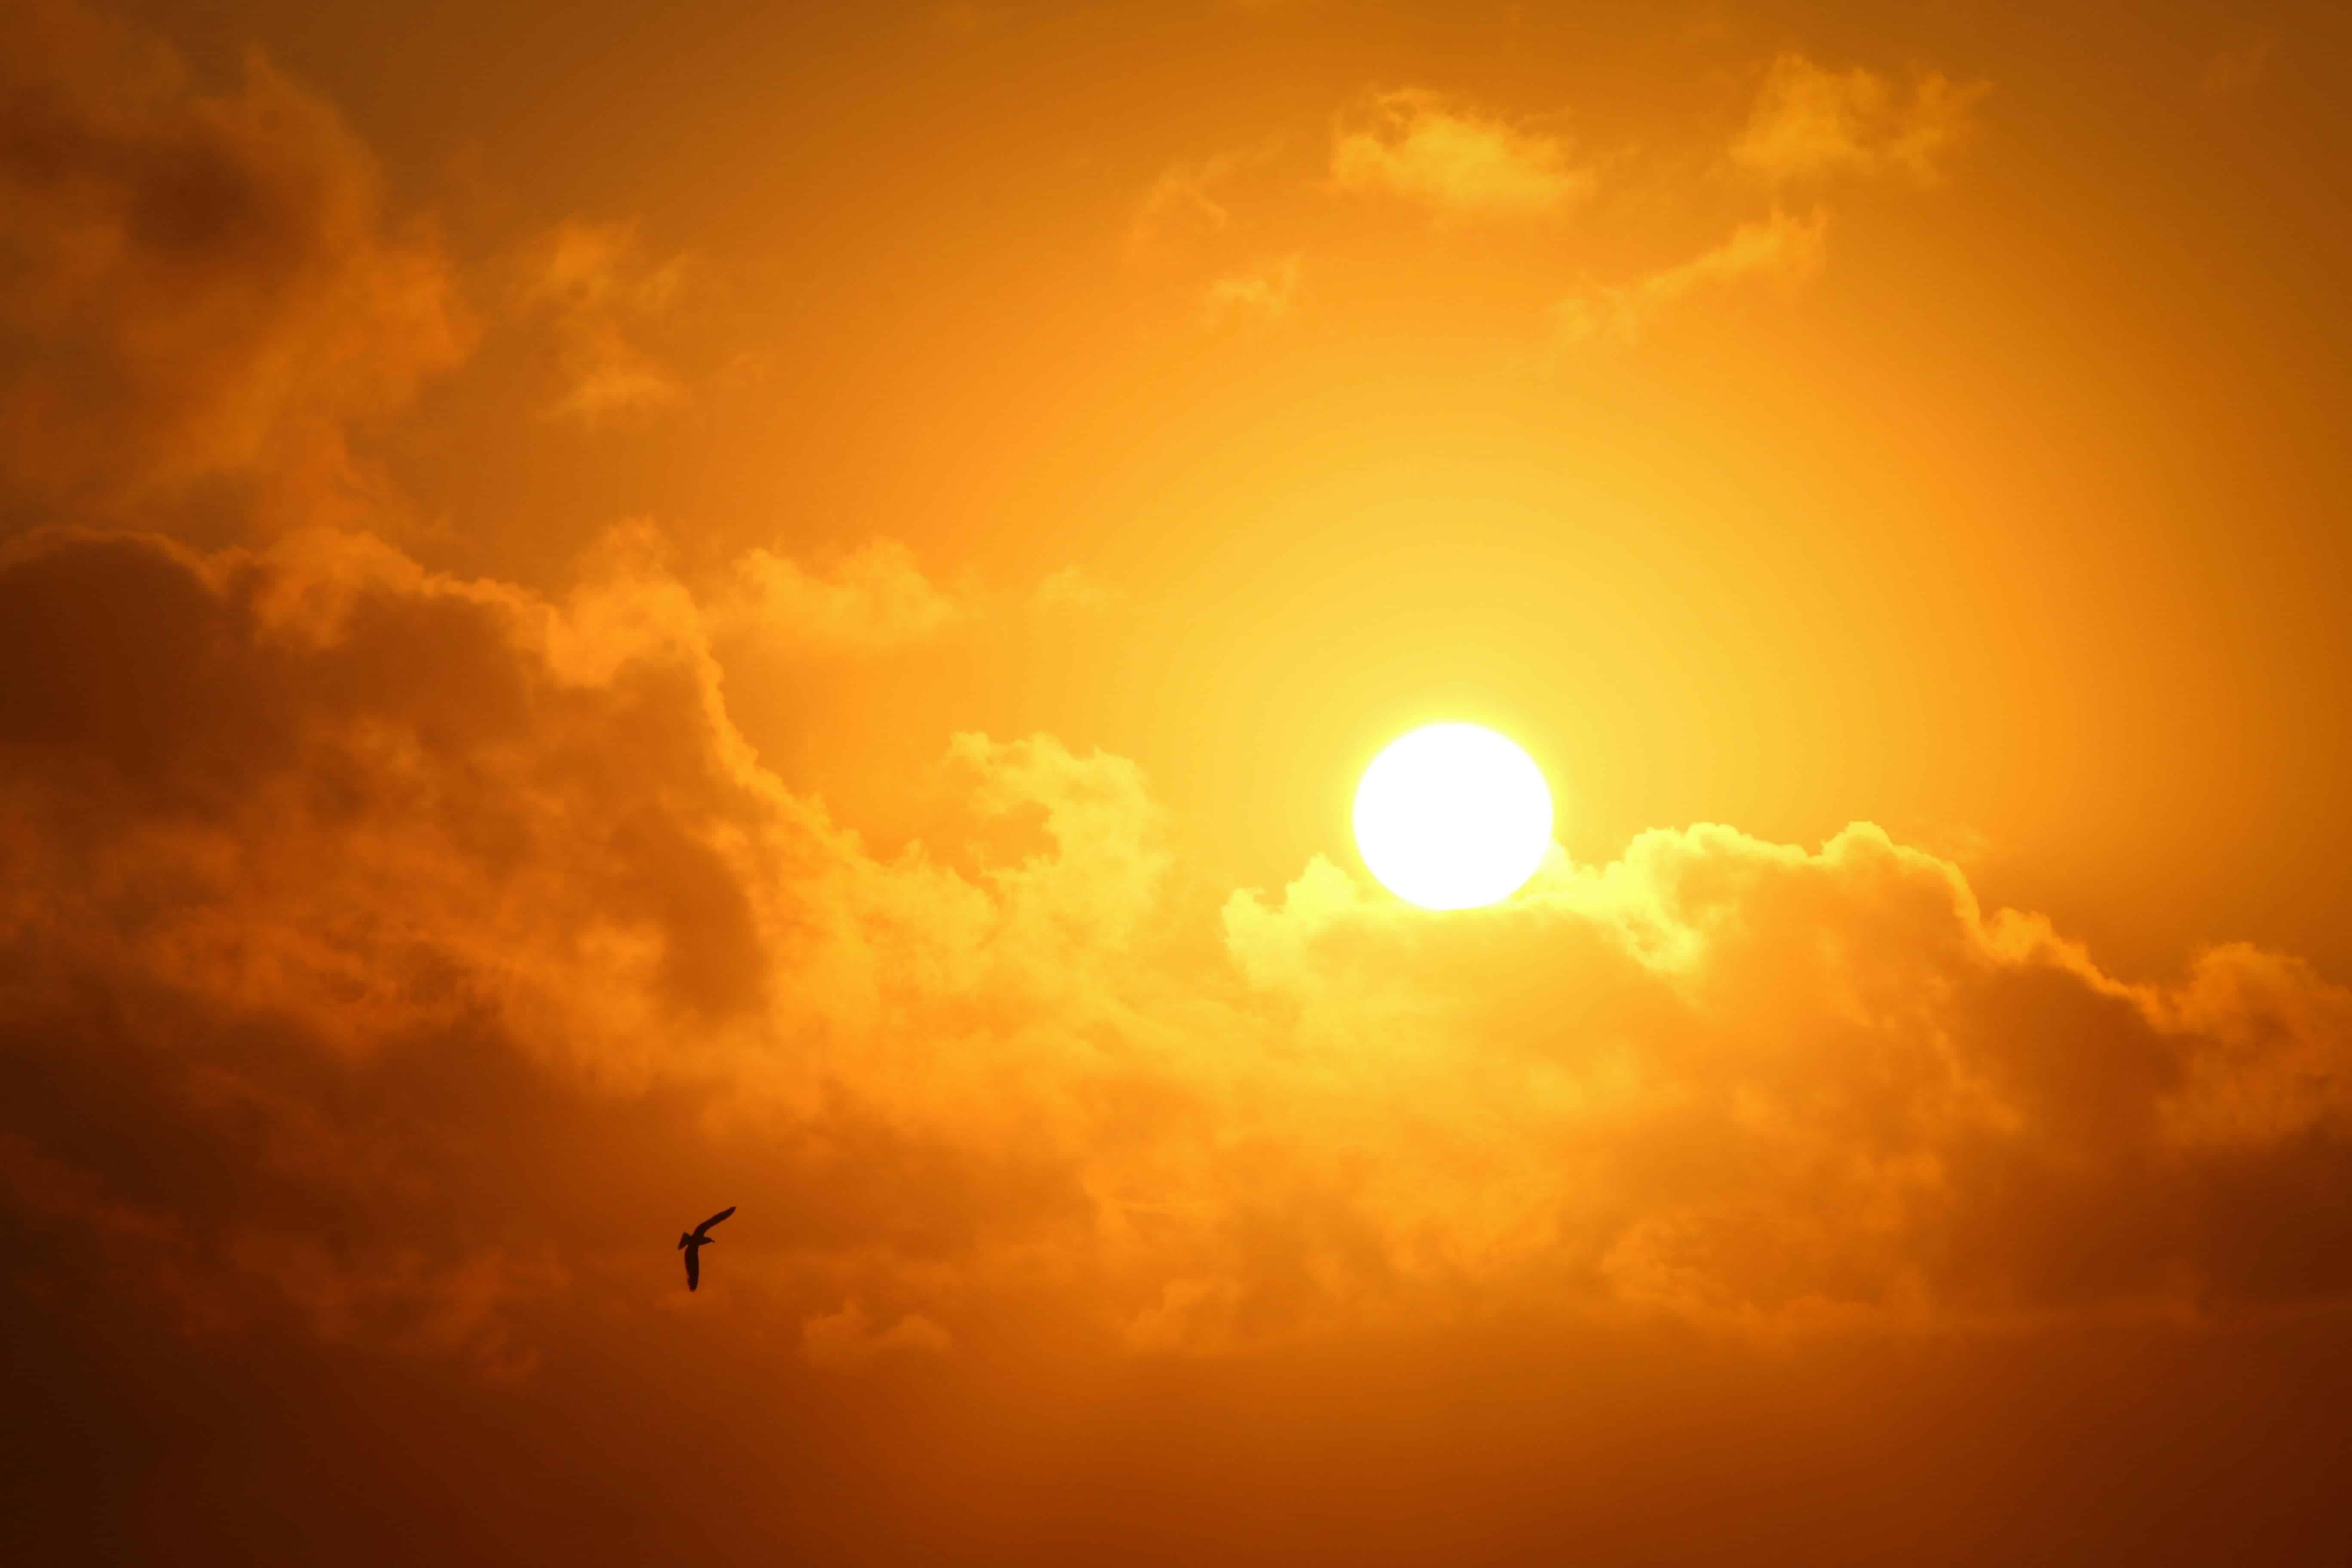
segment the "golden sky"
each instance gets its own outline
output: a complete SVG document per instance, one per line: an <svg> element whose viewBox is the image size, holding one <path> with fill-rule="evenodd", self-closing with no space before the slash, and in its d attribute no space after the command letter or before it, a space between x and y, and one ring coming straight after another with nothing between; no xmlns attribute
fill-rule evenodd
<svg viewBox="0 0 2352 1568"><path fill-rule="evenodd" d="M2350 17L2338 6L1244 3L343 6L25 1L0 12L0 1184L9 1522L40 1563L2313 1563L2336 1540L2352 1449L2352 456ZM1389 739L1437 719L1497 728L1549 775L1559 850L1511 900L1439 915L1371 881L1347 826L1356 779ZM736 1203L689 1297L670 1237Z"/></svg>

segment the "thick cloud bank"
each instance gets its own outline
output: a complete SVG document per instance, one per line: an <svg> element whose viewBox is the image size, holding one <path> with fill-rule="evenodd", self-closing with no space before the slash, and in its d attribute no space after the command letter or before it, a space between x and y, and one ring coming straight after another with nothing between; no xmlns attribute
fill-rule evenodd
<svg viewBox="0 0 2352 1568"><path fill-rule="evenodd" d="M374 160L329 106L251 53L234 88L208 91L153 35L56 0L28 0L0 18L0 518L113 515L208 484L232 487L275 515L317 507L352 486L345 427L403 405L424 378L462 359L473 332L432 229L389 215Z"/></svg>
<svg viewBox="0 0 2352 1568"><path fill-rule="evenodd" d="M955 1352L973 1336L1076 1332L1111 1346L1212 1352L1362 1329L1517 1316L1675 1318L1746 1334L1842 1325L1931 1331L2085 1317L2226 1314L2322 1303L2352 1287L2352 997L2287 957L2225 947L2171 986L2120 984L2034 916L1982 912L1959 870L1858 824L1811 854L1712 826L1645 834L1608 867L1551 866L1511 904L1454 916L1410 910L1320 860L1278 897L1237 892L1219 913L1171 897L1166 824L1132 764L1035 740L958 739L945 765L966 784L973 839L881 859L765 772L731 727L697 605L679 584L618 552L563 599L436 576L365 538L305 534L266 552L201 555L152 538L48 533L0 562L0 1191L48 1271L127 1288L194 1329L266 1320L526 1372L541 1313L630 1309L675 1284L632 1256L709 1191L763 1211L713 1269L717 1288L762 1292L813 1360ZM988 854L1005 820L1037 829L1035 853Z"/></svg>

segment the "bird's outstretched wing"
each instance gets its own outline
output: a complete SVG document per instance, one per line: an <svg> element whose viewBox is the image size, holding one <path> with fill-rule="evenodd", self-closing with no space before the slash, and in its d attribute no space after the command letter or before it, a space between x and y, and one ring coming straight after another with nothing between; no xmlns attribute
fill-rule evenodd
<svg viewBox="0 0 2352 1568"><path fill-rule="evenodd" d="M699 1268L698 1248L689 1248L684 1253L687 1279L689 1291L697 1289L698 1286Z"/></svg>
<svg viewBox="0 0 2352 1568"><path fill-rule="evenodd" d="M710 1227L724 1220L736 1212L736 1205L730 1205L704 1221L698 1226L695 1234L699 1237L707 1234Z"/></svg>

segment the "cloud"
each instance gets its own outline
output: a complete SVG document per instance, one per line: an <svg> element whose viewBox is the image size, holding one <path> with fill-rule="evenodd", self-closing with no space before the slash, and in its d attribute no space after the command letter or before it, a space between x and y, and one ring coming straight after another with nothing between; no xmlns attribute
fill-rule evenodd
<svg viewBox="0 0 2352 1568"><path fill-rule="evenodd" d="M634 222L599 223L572 218L559 225L526 247L521 258L520 299L525 310L549 323L562 386L549 412L593 425L614 416L652 410L679 402L688 395L682 383L634 340L637 330L672 309L689 272L688 258L677 255L656 264L645 256Z"/></svg>
<svg viewBox="0 0 2352 1568"><path fill-rule="evenodd" d="M1570 346L1607 338L1633 342L1652 321L1697 292L1753 280L1787 289L1798 288L1818 275L1826 258L1827 211L1817 207L1810 216L1800 217L1777 209L1768 218L1743 223L1721 244L1691 259L1622 286L1591 285L1552 306L1552 321L1558 342Z"/></svg>
<svg viewBox="0 0 2352 1568"><path fill-rule="evenodd" d="M1116 592L1082 569L1075 566L1058 569L1042 579L1031 596L1031 606L1041 613L1084 612L1099 609L1110 604L1117 596Z"/></svg>
<svg viewBox="0 0 2352 1568"><path fill-rule="evenodd" d="M1842 72L1822 68L1797 52L1783 52L1769 66L1748 122L1730 147L1732 163L1779 185L1823 181L1834 176L1902 176L1923 185L1937 183L1951 153L1971 132L1975 106L1987 89L1983 83L1958 85L1936 71L1917 77L1906 100L1884 76L1858 67ZM1550 307L1554 342L1569 347L1603 339L1635 342L1653 322L1698 294L1744 283L1765 283L1790 291L1817 278L1825 262L1830 210L1817 201L1808 215L1776 205L1766 217L1741 222L1722 243L1689 259L1622 284L1588 282Z"/></svg>
<svg viewBox="0 0 2352 1568"><path fill-rule="evenodd" d="M1843 1521L1849 1558L2017 1556L2016 1521L1981 1500L2065 1468L2099 1503L2035 1517L2140 1542L2146 1489L2258 1471L2269 1492L2215 1504L2214 1542L2324 1516L2343 1392L2325 1378L2352 1297L2352 997L2292 955L2230 945L2160 980L2125 982L2036 916L1983 909L1959 868L1863 825L1803 848L1709 826L1646 834L1597 867L1556 858L1512 905L1455 917L1412 910L1324 859L1273 892L1205 889L1186 831L1136 761L1048 735L944 735L921 838L872 840L770 771L730 718L730 695L764 678L785 706L834 672L818 658L729 663L759 639L847 657L949 640L992 602L891 542L814 559L774 550L689 581L651 527L615 530L555 589L447 573L348 526L374 426L464 355L471 332L433 235L401 219L334 116L257 60L210 85L142 34L44 4L0 16L0 1303L26 1560L648 1561L687 1540L713 1560L1094 1561L1108 1540L1223 1561L1707 1557L1725 1539ZM543 329L579 418L657 405L614 366L699 394L661 341L694 281L616 224L553 230L501 297ZM1821 215L1761 220L1699 258L1589 300L1600 332L1631 331L1717 283L1801 279L1820 263ZM697 1296L681 1291L674 1236L722 1202L740 1205ZM227 492L240 519L208 548L141 531ZM1061 573L994 607L1093 605L1097 585ZM1833 1352L1748 1356L1741 1342L1821 1333ZM2269 1442L2262 1466L2215 1464L2243 1439Z"/></svg>
<svg viewBox="0 0 2352 1568"><path fill-rule="evenodd" d="M249 51L233 86L200 86L178 58L152 36L55 0L27 0L0 20L0 246L12 258L0 287L0 323L10 347L0 365L0 481L37 515L89 517L226 479L266 491L279 513L308 509L356 482L346 441L352 426L402 406L424 380L464 358L474 332L431 227L390 216L373 162L331 109Z"/></svg>
<svg viewBox="0 0 2352 1568"><path fill-rule="evenodd" d="M900 1317L887 1329L879 1328L870 1320L863 1303L853 1300L837 1311L810 1318L803 1325L803 1351L807 1359L816 1365L838 1368L854 1367L893 1352L937 1354L946 1352L953 1342L946 1331L926 1318L911 1313Z"/></svg>
<svg viewBox="0 0 2352 1568"><path fill-rule="evenodd" d="M971 607L925 576L904 544L878 539L832 563L827 569L813 571L787 556L762 548L750 552L736 563L734 592L714 608L718 625L727 630L834 653L873 653L929 639L967 617Z"/></svg>
<svg viewBox="0 0 2352 1568"><path fill-rule="evenodd" d="M1575 158L1566 142L1453 103L1430 91L1407 89L1381 93L1335 129L1330 172L1336 188L1348 193L1389 195L1424 205L1444 216L1525 218L1559 216L1589 199L1598 184L1593 169Z"/></svg>
<svg viewBox="0 0 2352 1568"><path fill-rule="evenodd" d="M1900 175L1923 185L1937 183L1949 156L1972 131L1976 108L1989 89L1982 83L1960 84L1931 70L1916 78L1907 98L1883 76L1858 66L1843 71L1819 66L1800 53L1778 55L1767 71L1747 125L1732 143L1730 156L1735 164L1774 183L1815 181L1841 175Z"/></svg>
<svg viewBox="0 0 2352 1568"><path fill-rule="evenodd" d="M1669 1319L1741 1336L1836 1327L1920 1333L2139 1316L2227 1316L2342 1301L2352 1292L2352 994L2284 955L2223 947L2174 984L2125 984L2033 915L1982 910L1960 869L1859 824L1811 852L1710 826L1644 834L1608 866L1552 865L1507 906L1434 917L1318 860L1278 896L1237 892L1217 912L1183 893L1174 825L1133 762L1044 738L957 737L940 775L958 804L933 837L883 858L765 771L730 723L708 608L645 552L617 543L562 597L428 573L383 544L340 534L203 554L149 538L44 534L0 561L0 1200L47 1289L106 1289L195 1332L274 1332L521 1372L562 1322L647 1310L677 1289L666 1240L717 1190L761 1222L730 1237L723 1294L788 1324L818 1360L1033 1335L1204 1355L1507 1312L1594 1324Z"/></svg>
<svg viewBox="0 0 2352 1568"><path fill-rule="evenodd" d="M1277 905L1238 895L1226 912L1229 948L1257 985L1298 1005L1298 1037L1336 1057L1376 1054L1418 1086L1419 1126L1475 1180L1484 1223L1414 1224L1470 1196L1438 1197L1413 1160L1367 1209L1441 1252L1445 1267L1594 1280L1608 1298L1722 1326L2009 1321L2104 1310L2218 1309L2347 1289L2352 1269L2318 1258L2347 1226L2315 1206L2321 1184L2352 1160L2352 994L2290 962L2234 947L2208 953L2179 986L2128 986L2105 975L2036 916L1981 911L1958 869L1857 825L1811 855L1713 826L1643 835L1614 865L1553 875L1528 903L1457 931L1408 916L1328 867L1311 869ZM2301 1238L2241 1245L2255 1206Z"/></svg>
<svg viewBox="0 0 2352 1568"><path fill-rule="evenodd" d="M1175 163L1163 170L1136 205L1128 227L1126 247L1129 260L1148 260L1190 250L1234 226L1233 211L1217 194L1244 170L1264 162L1273 150L1272 142L1250 150L1223 152L1200 160Z"/></svg>
<svg viewBox="0 0 2352 1568"><path fill-rule="evenodd" d="M1303 270L1303 258L1295 252L1255 270L1221 277L1207 286L1202 300L1203 319L1213 328L1239 319L1270 322L1287 315L1297 299Z"/></svg>

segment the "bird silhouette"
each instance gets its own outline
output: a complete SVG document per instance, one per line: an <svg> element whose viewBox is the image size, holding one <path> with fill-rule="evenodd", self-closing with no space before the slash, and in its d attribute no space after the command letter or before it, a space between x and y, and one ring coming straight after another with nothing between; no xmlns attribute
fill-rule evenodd
<svg viewBox="0 0 2352 1568"><path fill-rule="evenodd" d="M711 1226L726 1219L736 1212L736 1205L730 1205L704 1221L692 1232L681 1234L677 1246L683 1250L688 1286L690 1291L698 1289L699 1277L698 1253L702 1247L711 1244L713 1238L707 1234Z"/></svg>

